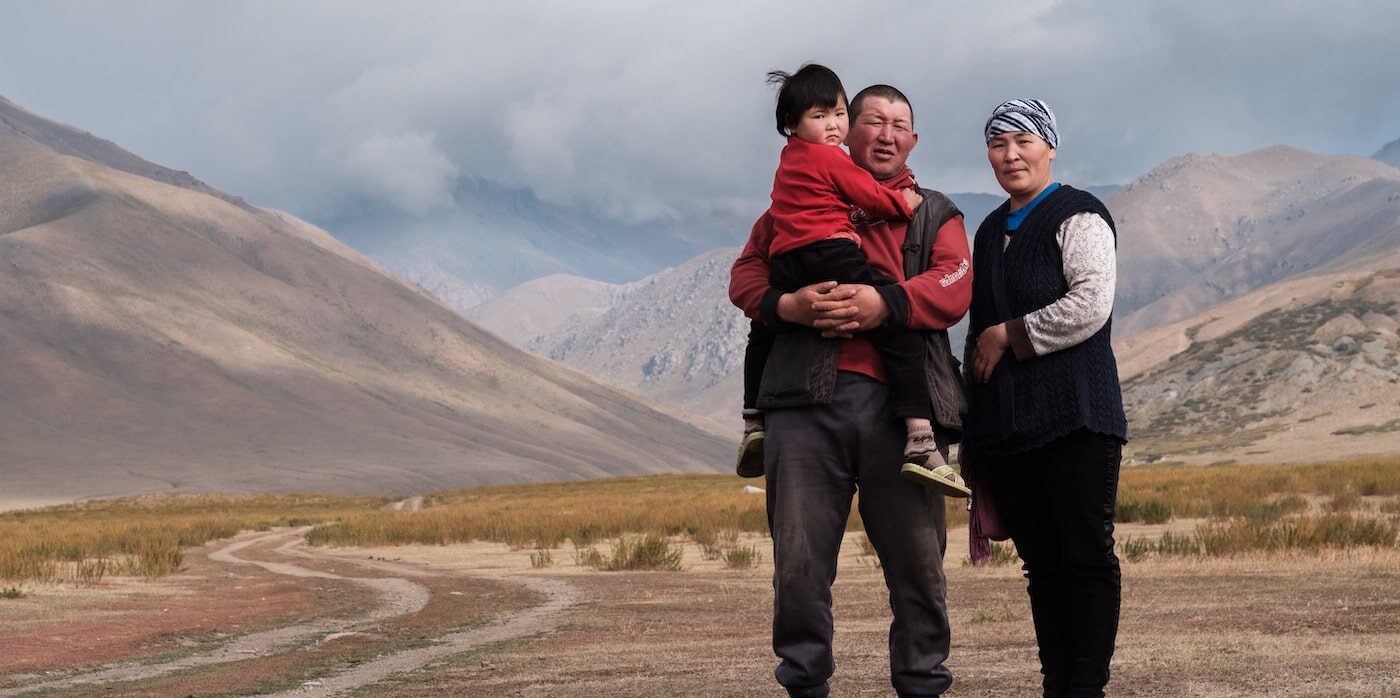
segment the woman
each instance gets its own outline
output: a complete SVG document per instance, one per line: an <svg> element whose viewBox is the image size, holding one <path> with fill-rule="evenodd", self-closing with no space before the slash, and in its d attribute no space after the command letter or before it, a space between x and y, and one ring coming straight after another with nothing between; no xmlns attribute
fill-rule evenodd
<svg viewBox="0 0 1400 698"><path fill-rule="evenodd" d="M1103 696L1116 634L1122 583L1113 540L1113 518L1122 445L1126 440L1126 424L1110 335L1115 276L1115 229L1107 208L1093 195L1055 182L1050 170L1060 141L1055 116L1040 100L1013 100L998 106L985 125L988 160L1009 200L986 218L976 234L967 369L970 374L966 456L976 479L986 486L1024 564L1042 668L1044 696Z"/></svg>

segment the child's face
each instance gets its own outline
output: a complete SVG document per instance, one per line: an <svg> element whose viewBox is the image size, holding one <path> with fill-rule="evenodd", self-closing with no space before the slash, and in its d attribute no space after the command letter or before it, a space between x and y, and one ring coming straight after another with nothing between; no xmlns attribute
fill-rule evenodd
<svg viewBox="0 0 1400 698"><path fill-rule="evenodd" d="M835 106L830 108L817 106L808 109L802 116L793 130L794 134L806 142L839 146L845 141L849 128L846 100L841 96Z"/></svg>

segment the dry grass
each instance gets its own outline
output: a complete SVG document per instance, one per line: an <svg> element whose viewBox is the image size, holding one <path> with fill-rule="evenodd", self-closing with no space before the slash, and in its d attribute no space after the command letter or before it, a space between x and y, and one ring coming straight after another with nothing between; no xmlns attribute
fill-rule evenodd
<svg viewBox="0 0 1400 698"><path fill-rule="evenodd" d="M1169 508L1175 517L1196 518L1244 516L1270 516L1272 512L1258 513L1257 507L1296 495L1321 495L1334 497L1351 492L1362 496L1383 496L1400 495L1400 458L1358 460L1335 463L1282 466L1254 465L1190 466L1144 466L1125 468L1121 477L1119 499L1123 502L1157 500ZM1297 507L1291 501L1283 507Z"/></svg>
<svg viewBox="0 0 1400 698"><path fill-rule="evenodd" d="M349 545L446 544L479 540L504 543L519 548L554 548L568 541L581 547L631 534L692 537L707 542L721 531L767 532L764 497L742 494L735 477L683 475L492 487L433 494L428 508L418 512L373 511L350 516L339 523L315 528L307 537L312 544Z"/></svg>
<svg viewBox="0 0 1400 698"><path fill-rule="evenodd" d="M728 476L678 475L480 488L434 494L422 511L386 511L378 508L388 499L364 497L195 495L133 498L0 514L0 580L95 583L110 575L164 576L181 569L183 548L251 529L321 523L308 535L312 543L324 545L398 545L491 541L534 551L540 568L554 564L547 552L568 540L583 549L605 541L619 546L626 537L693 538L706 557L739 568L747 562L737 543L739 532L767 534L764 497L740 493L740 482ZM1338 463L1291 466L1144 466L1124 468L1120 485L1120 519L1159 523L1175 517L1212 519L1233 526L1231 535L1267 548L1294 545L1277 541L1320 541L1323 546L1350 545L1352 540L1394 540L1394 518L1400 509L1400 459L1373 459ZM1154 541L1153 553L1205 546L1183 540ZM1326 498L1321 508L1333 518L1299 518L1309 507L1308 498ZM966 514L957 501L948 503L949 527L965 526ZM614 550L612 557L597 553L603 567L627 557ZM853 508L849 530L863 529ZM1347 528L1340 520L1361 522Z"/></svg>
<svg viewBox="0 0 1400 698"><path fill-rule="evenodd" d="M380 505L386 499L365 497L292 495L278 496L233 495L185 495L94 501L79 504L0 514L0 579L33 582L70 582L93 585L109 575L133 575L154 578L177 572L183 563L183 549L252 529L264 530L276 526L296 526L333 520Z"/></svg>
<svg viewBox="0 0 1400 698"><path fill-rule="evenodd" d="M763 497L740 494L734 477L687 475L483 488L444 493L431 497L432 508L419 512L367 511L313 530L308 539L315 544L352 545L445 544L476 541L500 542L518 548L553 549L568 540L581 547L634 534L693 538L708 559L721 559L732 546L720 540L744 532L767 533ZM1306 510L1306 495L1331 497L1338 511L1355 504L1355 497L1400 495L1400 461L1374 459L1330 464L1291 466L1230 465L1205 467L1145 466L1126 468L1122 473L1119 500L1126 519L1160 524L1174 517L1228 519L1238 517L1263 525ZM965 525L966 513L958 503L948 504L949 527ZM848 530L862 530L859 515L853 511Z"/></svg>

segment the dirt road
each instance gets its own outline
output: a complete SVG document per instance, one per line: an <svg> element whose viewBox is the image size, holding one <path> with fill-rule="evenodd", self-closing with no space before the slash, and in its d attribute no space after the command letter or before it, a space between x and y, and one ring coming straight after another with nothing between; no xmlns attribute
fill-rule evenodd
<svg viewBox="0 0 1400 698"><path fill-rule="evenodd" d="M208 554L208 561L220 567L219 572L233 577L253 566L301 584L315 580L337 580L361 586L372 592L372 602L352 615L316 618L243 635L217 647L154 663L126 662L88 669L60 678L25 682L0 689L0 697L52 694L75 695L74 691L86 687L103 688L106 696L126 685L138 696L162 677L198 675L197 669L294 654L300 649L358 637L362 649L374 654L373 642L364 648L364 640L382 636L384 624L396 621L409 628L415 615L424 613L435 593L461 595L465 592L447 590L455 579L423 567L380 560L332 556L303 547L305 529L243 535ZM525 587L543 602L496 616L484 624L442 628L424 644L420 635L417 646L398 648L392 642L372 659L304 678L291 689L267 692L260 695L332 696L369 685L399 673L413 671L431 662L490 643L547 632L556 626L565 611L579 602L582 593L565 580L515 576L498 580Z"/></svg>
<svg viewBox="0 0 1400 698"><path fill-rule="evenodd" d="M247 535L191 554L189 578L168 582L200 589L199 603L207 606L242 592L234 609L210 621L221 628L260 611L265 619L255 630L177 655L151 659L151 642L132 650L145 664L93 666L68 675L0 674L0 695L47 695L67 698L242 695L437 698L460 695L511 698L582 695L628 698L691 695L737 698L778 694L769 644L772 567L766 558L755 568L732 571L688 544L682 572L603 573L566 562L535 570L528 551L495 544L318 550L306 547L298 530ZM1110 690L1120 696L1248 697L1288 698L1400 696L1400 596L1400 549L1152 562L1125 565L1124 607ZM949 697L1035 695L1038 675L1023 580L1015 566L969 568L951 551L947 566L956 682ZM888 602L880 569L848 539L834 591L837 618L835 695L888 697ZM36 627L13 624L0 605L0 622L21 631L6 637L6 648L42 653L54 634L71 626L96 637L194 612L169 595L144 602L121 621L101 624L110 607ZM68 671L84 662L71 652L44 665L20 664L0 654L0 673L15 665ZM320 586L317 603L280 603L277 614L266 610L284 587L306 599ZM765 540L744 539L762 550Z"/></svg>

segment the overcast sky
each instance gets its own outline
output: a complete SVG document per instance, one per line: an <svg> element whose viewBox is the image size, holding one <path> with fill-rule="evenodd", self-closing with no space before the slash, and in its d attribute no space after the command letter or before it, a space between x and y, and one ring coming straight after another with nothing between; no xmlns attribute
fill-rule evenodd
<svg viewBox="0 0 1400 698"><path fill-rule="evenodd" d="M315 220L332 220L365 199L418 217L452 205L450 191L458 177L477 176L530 187L547 200L586 203L627 219L674 218L718 208L758 214L765 207L781 139L772 129L772 92L764 83L764 72L816 60L837 70L850 93L874 82L892 83L910 95L921 140L911 162L922 184L946 191L995 191L980 132L989 109L1006 97L1041 97L1057 111L1062 129L1057 179L1085 185L1125 182L1184 152L1235 154L1280 142L1323 153L1370 154L1400 134L1400 2L1347 0L1234 3L1219 0L958 2L577 2L197 2L36 2L6 2L0 25L0 94L41 115L81 127L161 164L189 171L220 189Z"/></svg>

